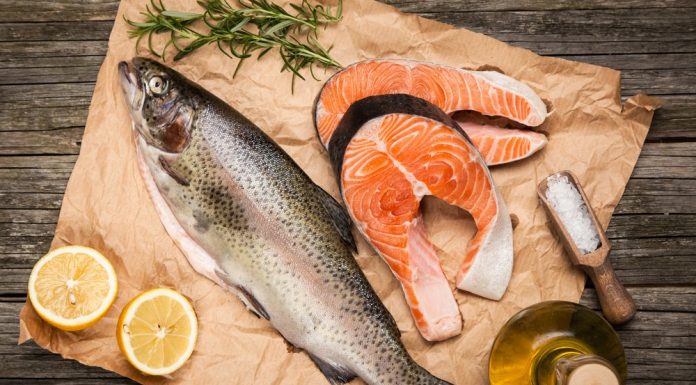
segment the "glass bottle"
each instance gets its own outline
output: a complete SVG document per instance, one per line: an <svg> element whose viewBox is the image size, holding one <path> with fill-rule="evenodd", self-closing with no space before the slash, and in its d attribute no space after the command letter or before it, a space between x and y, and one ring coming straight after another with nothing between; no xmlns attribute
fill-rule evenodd
<svg viewBox="0 0 696 385"><path fill-rule="evenodd" d="M502 328L492 347L489 365L489 377L491 385L619 385L626 383L626 361L623 347L619 338L609 323L593 311L583 306L569 302L559 301L547 301L524 309L511 318Z"/></svg>

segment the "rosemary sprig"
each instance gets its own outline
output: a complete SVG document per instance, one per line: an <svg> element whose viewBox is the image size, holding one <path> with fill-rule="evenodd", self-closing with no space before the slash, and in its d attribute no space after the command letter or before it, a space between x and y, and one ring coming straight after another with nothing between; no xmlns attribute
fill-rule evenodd
<svg viewBox="0 0 696 385"><path fill-rule="evenodd" d="M167 10L161 0L151 0L150 6L146 6L146 11L141 13L144 17L143 21L124 20L133 28L129 31L130 38L136 38L136 48L140 46L141 40L146 37L148 50L154 55L165 59L165 54L171 46L177 51L173 60L179 60L199 48L208 44L215 44L226 55L239 60L233 75L236 75L242 63L256 52L258 60L273 49L278 49L284 64L280 72L288 70L293 73L292 83L294 88L295 77L306 79L299 71L308 68L312 76L316 79L312 68L316 65L340 68L341 66L318 41L318 31L321 26L340 21L342 17L342 4L340 0L334 12L320 4L312 5L308 0L304 0L299 4L290 4L296 14L292 14L277 4L264 0L238 0L239 7L234 7L225 0L197 0L203 10L202 14ZM169 39L160 51L154 48L152 38L154 34L169 33Z"/></svg>

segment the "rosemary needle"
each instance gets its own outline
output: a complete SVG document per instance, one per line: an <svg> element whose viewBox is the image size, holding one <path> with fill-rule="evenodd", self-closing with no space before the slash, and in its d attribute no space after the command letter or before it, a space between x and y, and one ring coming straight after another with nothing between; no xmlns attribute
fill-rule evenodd
<svg viewBox="0 0 696 385"><path fill-rule="evenodd" d="M143 13L144 21L125 20L132 28L129 32L130 38L136 38L136 49L143 39L147 39L148 50L153 54L165 60L165 54L172 46L176 53L173 60L179 60L203 46L213 43L227 56L239 59L234 75L238 72L241 64L256 52L258 60L273 49L277 49L284 63L281 72L287 70L293 73L292 83L294 89L295 77L306 78L299 72L306 68L316 80L312 67L319 65L326 68L331 67L340 68L341 66L318 41L318 31L321 26L337 22L342 19L342 1L339 1L335 11L321 5L313 5L307 0L290 5L295 14L291 13L279 5L265 0L238 0L239 7L232 6L225 0L199 0L198 4L203 9L202 13L183 12L167 10L161 0L152 0ZM154 34L169 33L169 39L159 51L154 48L152 38Z"/></svg>

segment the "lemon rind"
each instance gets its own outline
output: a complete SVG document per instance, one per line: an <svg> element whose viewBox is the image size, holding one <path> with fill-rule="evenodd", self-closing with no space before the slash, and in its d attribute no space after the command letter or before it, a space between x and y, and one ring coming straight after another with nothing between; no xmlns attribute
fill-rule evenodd
<svg viewBox="0 0 696 385"><path fill-rule="evenodd" d="M179 293L171 289L165 288L157 288L143 292L130 301L123 310L117 326L117 334L119 345L124 355L131 365L142 372L149 375L156 375L160 376L170 374L179 369L188 361L194 351L198 333L198 325L197 316L193 307L189 300ZM123 335L123 325L130 323L134 316L136 309L143 303L161 295L166 296L179 302L184 308L185 313L189 313L194 316L190 318L192 323L191 327L192 333L185 351L174 364L161 368L153 368L143 364L135 359L135 354L128 338Z"/></svg>
<svg viewBox="0 0 696 385"><path fill-rule="evenodd" d="M33 268L28 283L28 295L32 306L36 312L43 320L60 329L67 331L73 331L82 330L94 324L103 317L114 302L118 289L118 280L114 269L109 260L96 250L88 247L72 245L60 247L52 250L38 261ZM68 253L80 253L89 255L101 266L105 269L109 281L115 283L109 286L109 290L104 298L101 305L93 312L89 314L74 318L66 318L58 314L43 306L39 300L36 291L32 289L37 279L38 273L47 262L57 255Z"/></svg>

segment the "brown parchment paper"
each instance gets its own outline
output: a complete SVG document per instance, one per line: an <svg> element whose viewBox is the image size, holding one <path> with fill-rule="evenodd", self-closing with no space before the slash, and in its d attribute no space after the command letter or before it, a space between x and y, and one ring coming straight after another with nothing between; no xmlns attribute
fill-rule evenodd
<svg viewBox="0 0 696 385"><path fill-rule="evenodd" d="M136 19L146 1L125 0L121 3L109 43L107 56L99 73L79 157L66 191L53 245L84 244L102 251L113 262L118 274L120 288L116 302L103 319L84 332L60 332L41 321L28 304L21 310L20 343L30 338L47 349L89 365L101 366L145 384L327 384L305 353L289 353L281 336L265 321L252 316L237 298L195 273L160 224L138 172L130 130L131 124L118 82L117 62L134 56L134 40L128 40L123 15ZM487 384L487 355L501 324L521 308L547 299L579 300L585 277L570 265L559 243L550 232L546 217L536 198L535 185L546 175L567 168L578 174L602 224L606 227L638 157L657 102L646 96L634 97L620 105L619 71L555 58L543 58L527 50L512 47L487 36L399 12L392 7L369 0L346 1L344 5L344 21L321 32L322 41L334 47L332 54L344 65L366 58L408 58L471 68L493 66L533 87L554 108L540 129L548 134L549 146L529 159L493 169L493 176L512 214L520 219L514 231L514 271L507 293L498 303L455 290L465 324L461 336L439 343L425 343L415 328L397 283L384 263L359 236L359 262L374 287L399 324L405 345L416 360L436 375L457 384ZM338 187L331 173L327 155L316 138L311 121L312 101L323 83L312 81L299 82L291 95L289 73L280 74L281 60L274 52L258 62L249 60L234 80L231 76L235 63L209 46L172 66L231 104L266 131L304 168L313 180L336 196ZM160 286L172 287L191 298L199 318L200 332L195 352L187 364L168 378L144 376L131 367L121 355L114 338L117 318L123 306L140 291ZM475 230L467 214L429 199L425 204L427 228L440 253L444 269L451 282ZM198 9L194 0L167 0L170 10ZM332 74L319 72L325 79Z"/></svg>

